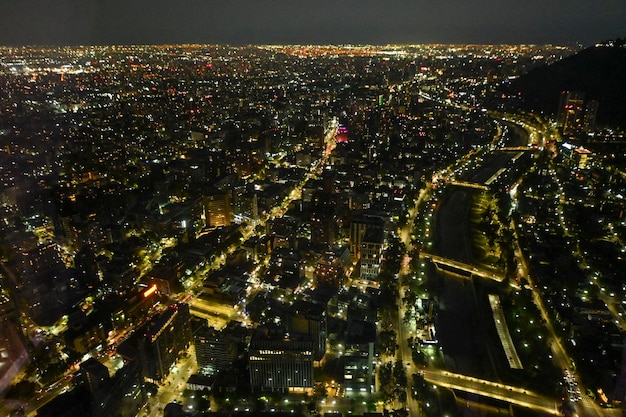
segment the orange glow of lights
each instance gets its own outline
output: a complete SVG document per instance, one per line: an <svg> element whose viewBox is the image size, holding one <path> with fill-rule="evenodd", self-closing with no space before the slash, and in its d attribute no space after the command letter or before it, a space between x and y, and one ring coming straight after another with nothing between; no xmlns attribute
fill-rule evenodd
<svg viewBox="0 0 626 417"><path fill-rule="evenodd" d="M143 293L143 297L146 298L150 296L151 295L156 292L157 288L156 284L154 284Z"/></svg>

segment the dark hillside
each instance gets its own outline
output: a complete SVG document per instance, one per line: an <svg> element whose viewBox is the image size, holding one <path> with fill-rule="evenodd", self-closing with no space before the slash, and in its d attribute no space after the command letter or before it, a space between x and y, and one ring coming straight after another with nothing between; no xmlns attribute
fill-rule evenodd
<svg viewBox="0 0 626 417"><path fill-rule="evenodd" d="M626 46L623 40L604 42L601 46L590 47L551 65L533 69L526 74L512 81L505 89L510 93L520 93L523 104L528 110L542 111L549 114L556 114L561 91L581 91L585 93L585 100L599 100L599 108L596 122L600 125L621 126L626 128Z"/></svg>

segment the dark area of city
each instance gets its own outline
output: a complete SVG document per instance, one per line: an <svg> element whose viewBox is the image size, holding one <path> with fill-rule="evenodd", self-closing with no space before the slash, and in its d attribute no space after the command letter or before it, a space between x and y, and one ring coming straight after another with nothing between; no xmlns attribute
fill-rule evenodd
<svg viewBox="0 0 626 417"><path fill-rule="evenodd" d="M620 38L589 46L523 45L213 45L0 47L0 415L37 417L370 416L529 416L622 416L626 405L626 45Z"/></svg>

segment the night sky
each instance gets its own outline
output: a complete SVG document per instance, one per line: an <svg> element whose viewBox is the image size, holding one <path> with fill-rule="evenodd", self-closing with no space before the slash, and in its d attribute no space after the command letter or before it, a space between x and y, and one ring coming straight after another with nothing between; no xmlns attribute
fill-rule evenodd
<svg viewBox="0 0 626 417"><path fill-rule="evenodd" d="M168 44L172 43L269 44L291 43L296 44L477 43L525 43L580 44L587 46L601 40L626 37L626 0L325 0L0 0L0 45Z"/></svg>

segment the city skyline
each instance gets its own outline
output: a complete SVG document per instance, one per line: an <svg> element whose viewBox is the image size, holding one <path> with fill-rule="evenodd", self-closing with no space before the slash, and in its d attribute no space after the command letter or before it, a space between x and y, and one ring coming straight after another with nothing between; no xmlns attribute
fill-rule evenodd
<svg viewBox="0 0 626 417"><path fill-rule="evenodd" d="M485 1L466 2L454 0L443 5L438 3L398 1L386 2L365 1L317 2L313 4L280 0L261 2L246 0L231 2L221 1L201 2L189 0L182 3L163 0L148 2L115 0L110 2L65 0L52 3L41 0L27 0L0 5L0 45L78 45L195 43L218 44L354 44L429 43L520 44L580 44L587 46L600 41L624 36L624 22L626 18L626 3L616 0L605 1L600 4L586 1L520 2L507 1L494 3Z"/></svg>
<svg viewBox="0 0 626 417"><path fill-rule="evenodd" d="M174 23L162 37L172 42L164 45L66 45L3 46L0 40L0 417L139 417L296 416L414 417L509 416L618 417L626 406L626 197L626 83L626 38L596 40L592 46L536 44L293 44L318 22L310 15L310 25L285 36L292 44L261 44L262 24L254 45L226 45L174 40ZM59 27L112 34L106 13L117 13L120 43L131 43L124 22L137 21L136 33L150 35L145 26L188 20L189 35L211 7L186 3L174 19L159 5L146 9L141 20L134 5L93 3L77 10L62 0L55 11ZM340 12L352 2L315 10L332 18L346 17L345 34L355 33L349 22L392 22L393 7L375 18L364 0L356 13ZM276 11L275 22L303 5L278 12L281 1L267 1L246 11L266 26L270 21L259 9ZM244 37L256 34L241 21L212 16ZM453 14L477 25L467 4ZM281 19L299 29L296 19Z"/></svg>

